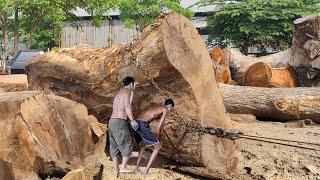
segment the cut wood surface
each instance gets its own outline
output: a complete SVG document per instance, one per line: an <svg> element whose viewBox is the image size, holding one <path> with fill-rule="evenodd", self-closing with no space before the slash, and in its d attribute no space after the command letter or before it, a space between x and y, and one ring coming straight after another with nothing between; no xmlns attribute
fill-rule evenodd
<svg viewBox="0 0 320 180"><path fill-rule="evenodd" d="M0 75L0 92L9 92L22 91L26 91L28 88L27 76L24 74L18 74L16 75Z"/></svg>
<svg viewBox="0 0 320 180"><path fill-rule="evenodd" d="M93 133L90 127L90 123L98 123L96 119L88 116L87 108L82 104L52 94L48 94L38 91L25 91L21 92L16 92L0 93L0 127L2 130L0 133L0 169L1 177L12 179L39 179L39 176L50 177L59 177L67 172L71 169L78 168L83 165L84 159L95 152L96 144L92 138Z"/></svg>
<svg viewBox="0 0 320 180"><path fill-rule="evenodd" d="M291 49L281 52L265 56L256 58L254 57L246 56L239 51L234 49L227 49L230 53L230 60L229 58L230 65L230 69L232 74L232 78L239 83L242 84L242 80L248 68L254 64L260 62L262 62L272 67L285 67L289 66L289 62L291 57Z"/></svg>
<svg viewBox="0 0 320 180"><path fill-rule="evenodd" d="M312 119L315 123L320 123L320 88L304 88L300 87L294 88L262 88L258 87L238 86L227 85L223 84L219 84L221 91L223 95L224 103L229 113L242 114L252 114L257 117L270 118L276 119L279 121L284 121L302 119Z"/></svg>
<svg viewBox="0 0 320 180"><path fill-rule="evenodd" d="M281 68L273 68L266 64L262 62L258 62L250 66L245 73L243 80L243 85L247 86L260 87L295 87L299 86L299 80L295 70L290 66L289 67Z"/></svg>
<svg viewBox="0 0 320 180"><path fill-rule="evenodd" d="M212 61L203 40L196 29L189 20L179 14L173 13L159 19L155 25L146 28L141 35L130 43L107 49L97 49L87 46L78 46L67 49L61 49L33 58L26 67L30 89L50 89L55 93L82 103L88 107L90 112L101 120L110 118L113 98L121 86L121 80L126 76L133 76L140 84L143 89L137 89L133 103L136 113L152 105L162 103L164 99L149 82L142 70L136 65L137 61L143 69L145 69L166 92L167 96L173 98L176 102L176 108L185 121L210 127L231 128L231 121L226 112L218 85L216 81ZM190 163L199 163L204 164L210 169L232 170L236 165L236 159L233 154L234 148L232 141L215 137L203 136L203 139L198 133L190 133L184 135L180 120L174 120L178 118L174 116L167 119L172 122L168 129L170 135L182 152L180 156L174 158ZM162 153L171 156L172 149L171 144L165 143Z"/></svg>
<svg viewBox="0 0 320 180"><path fill-rule="evenodd" d="M221 65L217 65L215 70L216 72L215 71L216 75L216 78L219 83L228 84L232 83L231 73L229 67L227 66Z"/></svg>
<svg viewBox="0 0 320 180"><path fill-rule="evenodd" d="M299 68L307 68L305 69L313 68L320 69L320 56L319 52L320 44L320 35L319 31L320 27L320 14L315 14L303 18L297 19L294 23L294 34L292 40L292 47L284 51L269 55L261 57L256 58L243 55L242 53L236 50L232 49L227 49L230 53L230 69L232 74L232 78L239 83L242 83L242 79L245 73L250 66L258 62L262 62L274 68L286 67L291 66L296 69ZM312 78L313 82L312 84L304 81L310 81L311 77L305 78L307 72L302 71L298 73L301 85L310 86L315 85L320 82L320 78L316 77Z"/></svg>

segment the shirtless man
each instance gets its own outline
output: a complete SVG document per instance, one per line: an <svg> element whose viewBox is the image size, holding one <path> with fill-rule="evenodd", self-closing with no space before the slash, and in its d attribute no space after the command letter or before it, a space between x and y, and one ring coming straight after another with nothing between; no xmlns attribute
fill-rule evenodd
<svg viewBox="0 0 320 180"><path fill-rule="evenodd" d="M144 146L141 149L138 158L135 171L137 174L141 174L139 167L139 165L145 149L147 147L153 146L154 148L153 152L147 165L147 167L145 171L142 175L147 175L149 174L149 170L155 159L161 147L161 133L163 129L164 125L164 122L166 117L173 107L174 103L172 99L168 99L165 101L165 105L160 105L152 107L145 111L141 113L137 121L138 125L139 123L139 128L137 132L141 137L143 141ZM156 135L153 133L151 131L149 124L150 123L155 120L159 120L160 119Z"/></svg>
<svg viewBox="0 0 320 180"><path fill-rule="evenodd" d="M133 172L127 169L127 163L132 152L133 146L132 137L130 133L127 121L127 117L128 118L133 121L134 119L131 107L132 97L133 99L133 93L135 86L135 82L134 78L130 77L125 77L123 81L124 88L117 93L114 99L113 106L113 110L111 118L108 125L108 129L110 146L110 155L112 158L115 168L116 174L120 173ZM123 160L119 171L118 157L121 153Z"/></svg>

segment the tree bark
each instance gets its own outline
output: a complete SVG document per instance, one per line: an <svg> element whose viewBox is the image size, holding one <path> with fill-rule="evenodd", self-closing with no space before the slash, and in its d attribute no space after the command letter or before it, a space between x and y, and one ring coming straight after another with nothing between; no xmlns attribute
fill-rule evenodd
<svg viewBox="0 0 320 180"><path fill-rule="evenodd" d="M19 50L19 13L18 15L19 11L18 6L16 1L15 3L15 8L14 23L14 55L18 55L17 54Z"/></svg>
<svg viewBox="0 0 320 180"><path fill-rule="evenodd" d="M1 14L2 25L3 39L4 53L4 57L7 59L9 56L9 39L8 32L9 34L8 29L8 20L7 13L5 12Z"/></svg>
<svg viewBox="0 0 320 180"><path fill-rule="evenodd" d="M33 39L37 28L37 24L33 24L35 25L31 25L31 29L29 33L29 37L27 39L26 43L26 47L27 49L31 49Z"/></svg>
<svg viewBox="0 0 320 180"><path fill-rule="evenodd" d="M165 92L165 96L173 98L176 102L176 108L184 121L210 127L231 128L231 121L226 112L214 73L213 64L204 42L190 21L178 14L173 13L159 19L157 24L146 28L141 35L128 44L106 49L96 49L86 46L78 46L67 49L62 49L33 58L26 67L30 89L50 89L57 94L82 102L101 120L111 115L113 97L121 86L120 82L126 76L133 76L140 83L140 87L135 94L133 105L136 113L153 104L163 103L163 99L159 93L152 85L145 85L149 80L136 64L138 62L159 85ZM171 137L181 152L179 156L170 157L184 162L204 164L211 169L230 170L235 168L237 160L234 156L234 146L232 141L215 137L204 136L203 139L198 133L189 133L185 135L181 126L182 122L176 115L168 118L166 126ZM162 153L169 154L172 149L170 144L165 143Z"/></svg>
<svg viewBox="0 0 320 180"><path fill-rule="evenodd" d="M257 117L264 118L276 119L284 122L289 120L306 119L312 119L315 123L320 123L320 88L304 88L300 87L296 88L262 88L256 87L236 86L221 84L219 86L223 95L224 103L228 112L238 114L252 114Z"/></svg>

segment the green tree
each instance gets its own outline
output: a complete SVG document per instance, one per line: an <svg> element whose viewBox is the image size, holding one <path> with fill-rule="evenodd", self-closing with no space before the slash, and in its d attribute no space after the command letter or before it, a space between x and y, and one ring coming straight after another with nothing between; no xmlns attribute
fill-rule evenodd
<svg viewBox="0 0 320 180"><path fill-rule="evenodd" d="M11 0L2 0L0 3L0 19L2 34L2 44L0 45L4 46L0 48L2 49L3 48L4 53L4 57L7 58L8 58L9 54L9 27L8 18L12 15L13 11L13 5Z"/></svg>
<svg viewBox="0 0 320 180"><path fill-rule="evenodd" d="M211 19L211 23L209 27L212 33L211 33L207 42L208 46L229 46L231 45L240 49L244 54L248 54L248 48L254 46L264 50L268 47L272 47L280 50L288 47L291 43L291 39L293 32L293 21L298 18L320 11L320 7L319 6L320 0L246 0L242 2L227 3L223 5L219 11L215 13Z"/></svg>
<svg viewBox="0 0 320 180"><path fill-rule="evenodd" d="M137 30L141 32L145 27L149 25L154 23L159 15L163 13L170 12L178 12L187 17L188 18L192 18L193 14L191 10L184 8L180 6L180 0L119 0L117 6L120 12L120 16L121 18L124 22L127 27L136 27Z"/></svg>
<svg viewBox="0 0 320 180"><path fill-rule="evenodd" d="M24 34L23 38L26 43L26 48L36 48L53 47L59 40L58 36L66 21L73 21L78 20L71 11L76 9L77 7L85 9L89 14L93 16L95 25L99 26L102 21L109 10L116 7L115 0L27 0L23 5L22 13L21 18L21 25L23 29Z"/></svg>

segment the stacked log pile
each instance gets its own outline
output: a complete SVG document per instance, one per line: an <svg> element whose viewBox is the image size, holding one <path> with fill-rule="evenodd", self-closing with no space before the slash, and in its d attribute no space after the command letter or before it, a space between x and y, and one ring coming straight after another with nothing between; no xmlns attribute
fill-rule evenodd
<svg viewBox="0 0 320 180"><path fill-rule="evenodd" d="M245 74L249 67L258 62L262 62L268 65L273 68L283 68L291 66L295 69L299 77L300 83L303 86L317 86L320 82L320 35L319 31L320 27L320 14L316 14L295 20L294 23L295 32L292 41L292 47L284 51L270 55L257 58L251 57L246 56L236 50L232 49L228 49L230 52L230 67L232 72L232 76L238 83L242 84Z"/></svg>

